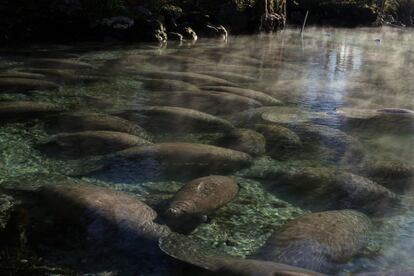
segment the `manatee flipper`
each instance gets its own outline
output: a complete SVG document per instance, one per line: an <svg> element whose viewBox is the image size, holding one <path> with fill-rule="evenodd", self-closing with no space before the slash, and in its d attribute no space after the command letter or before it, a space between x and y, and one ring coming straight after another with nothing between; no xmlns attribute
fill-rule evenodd
<svg viewBox="0 0 414 276"><path fill-rule="evenodd" d="M220 269L222 265L221 258L228 258L229 256L224 254L221 256L209 249L197 244L189 238L185 236L175 233L173 233L165 237L162 237L159 241L159 246L162 251L168 255L174 258L211 271L216 271Z"/></svg>

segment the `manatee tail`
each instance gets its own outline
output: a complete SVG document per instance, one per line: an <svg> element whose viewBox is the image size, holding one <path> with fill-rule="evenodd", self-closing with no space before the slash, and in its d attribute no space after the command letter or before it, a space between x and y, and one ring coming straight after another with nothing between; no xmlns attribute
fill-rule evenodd
<svg viewBox="0 0 414 276"><path fill-rule="evenodd" d="M228 258L229 256L222 254L217 253L208 248L205 248L187 237L176 233L173 233L165 237L162 237L159 241L159 246L162 251L168 255L174 258L193 265L212 271L216 271L220 269L223 258Z"/></svg>

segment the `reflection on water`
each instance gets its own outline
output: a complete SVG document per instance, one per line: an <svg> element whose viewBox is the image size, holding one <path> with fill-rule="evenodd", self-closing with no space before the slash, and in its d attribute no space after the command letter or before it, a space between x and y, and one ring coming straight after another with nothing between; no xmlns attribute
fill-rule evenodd
<svg viewBox="0 0 414 276"><path fill-rule="evenodd" d="M309 29L302 38L294 29L270 36L231 37L228 42L212 40L199 41L196 45L172 44L162 48L144 44L129 46L106 46L92 45L33 47L26 49L2 49L0 56L0 182L2 195L0 225L5 225L11 195L15 198L14 220L0 230L18 238L21 248L8 259L12 264L21 257L29 259L20 269L27 273L34 267L46 273L46 266L62 272L158 275L200 273L188 268L179 268L149 240L164 237L161 248L170 256L204 268L249 274L246 267L261 266L265 272L286 270L273 264L277 262L331 274L339 274L414 268L414 217L411 211L414 173L414 100L412 92L414 57L411 47L414 37L413 32L387 29ZM230 176L239 183L238 193L226 193L226 178L211 178L198 182L198 178L215 174ZM87 183L110 189L81 188L56 190L38 189L46 184L88 187ZM274 263L247 263L225 257L220 261L213 255L224 253L241 258L253 258ZM103 225L108 222L124 233L122 239L109 235ZM164 224L185 234L165 240ZM171 200L178 201L179 210L165 215ZM316 220L298 216L312 212L323 212ZM130 236L144 237L148 245L131 241ZM361 213L343 212L324 212L339 209L353 209ZM177 191L192 179L194 187ZM18 265L11 265L8 273L16 273ZM80 212L67 212L72 203ZM87 234L76 226L85 224L86 218ZM19 220L21 211L30 219ZM128 194L112 194L111 188ZM51 200L59 196L69 202ZM188 242L199 249L186 248ZM317 231L329 231L328 237Z"/></svg>

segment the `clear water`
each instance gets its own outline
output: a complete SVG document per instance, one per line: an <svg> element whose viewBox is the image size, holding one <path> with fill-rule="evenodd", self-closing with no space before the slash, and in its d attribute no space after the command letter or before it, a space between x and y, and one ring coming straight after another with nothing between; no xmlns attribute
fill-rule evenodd
<svg viewBox="0 0 414 276"><path fill-rule="evenodd" d="M205 107L202 101L168 96L175 91L159 92L157 88L146 87L141 72L197 72L229 81L240 87L261 91L281 101L287 109L274 110L261 117L290 127L303 122L318 124L314 117L321 118L322 124L334 129L344 129L336 111L344 107L358 109L375 109L394 108L414 110L413 84L414 54L413 50L414 34L411 30L375 29L307 29L302 38L295 29L272 35L232 37L226 42L211 40L202 40L195 43L170 44L162 47L144 44L126 46L114 45L36 46L25 49L6 49L0 53L0 73L26 70L29 66L24 64L27 59L42 56L61 58L75 53L72 59L90 63L95 68L68 71L71 76L85 78L60 84L60 89L24 92L1 89L0 99L50 102L67 110L97 111L111 114L152 105L175 105L208 111L222 118L235 119L234 123L247 128L251 127L250 116L233 115L242 110L236 105ZM306 200L282 189L274 191L266 188L266 181L257 176L275 168L292 167L332 167L351 171L360 166L354 161L345 161L341 158L330 158L339 145L330 145L331 136L322 129L317 140L311 140L307 146L321 146L318 153L304 151L290 155L282 160L274 160L266 154L256 158L251 168L237 170L231 174L238 180L241 190L235 199L214 213L208 221L198 226L189 236L200 243L238 257L246 257L262 246L271 233L286 222L304 213L328 209L324 204ZM102 177L80 176L87 169L88 159L58 159L50 157L34 146L49 136L44 118L27 118L16 121L2 120L0 127L0 185L8 188L28 190L39 183L58 182L63 178L75 181L84 181L125 191L153 206L158 206L169 200L185 182L171 179L151 180L137 178L132 169ZM336 273L388 270L397 267L414 269L412 260L414 256L414 217L410 207L413 203L412 194L413 179L409 178L402 193L402 211L390 216L372 218L375 225L368 246L346 264L338 266ZM102 248L87 249L54 243L35 248L32 253L40 255L50 264L82 273L104 273L124 275L164 275L171 272L163 259L144 258L136 264L135 256L112 251L99 258ZM362 143L367 161L397 161L409 166L414 166L414 132L375 128L346 129L346 133ZM211 143L223 133L198 133L188 130L177 134L162 130L152 131L154 142L174 142ZM197 86L205 85L186 79ZM86 81L87 77L97 81Z"/></svg>

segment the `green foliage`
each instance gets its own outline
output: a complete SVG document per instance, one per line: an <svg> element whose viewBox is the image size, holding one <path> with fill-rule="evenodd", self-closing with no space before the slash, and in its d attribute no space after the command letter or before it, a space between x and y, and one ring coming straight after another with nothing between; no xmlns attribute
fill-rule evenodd
<svg viewBox="0 0 414 276"><path fill-rule="evenodd" d="M407 25L412 26L414 22L413 23L414 11L414 0L389 0L385 1L385 12L386 14L390 14L400 21Z"/></svg>

